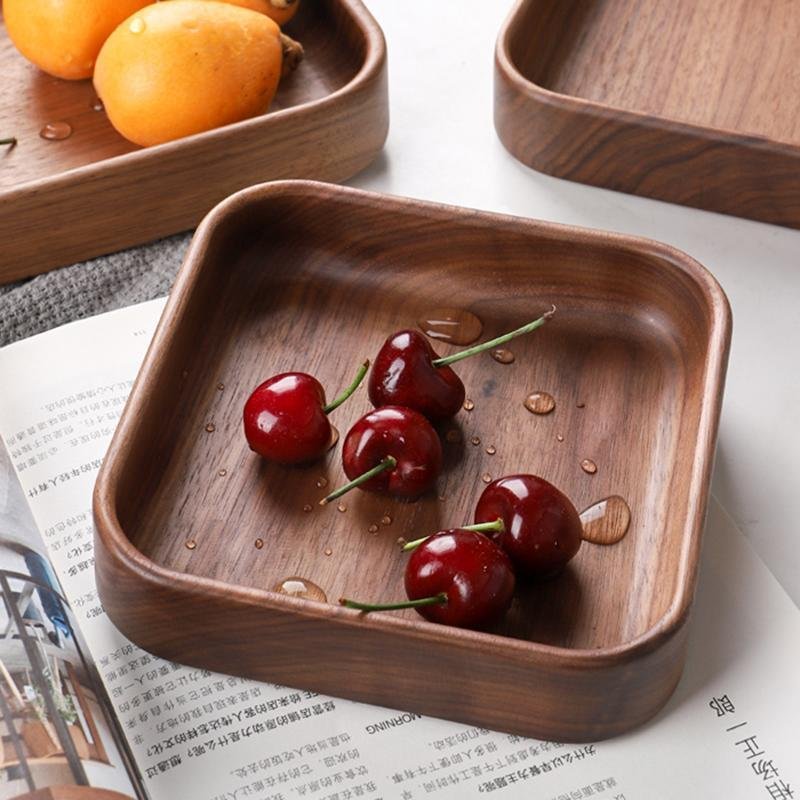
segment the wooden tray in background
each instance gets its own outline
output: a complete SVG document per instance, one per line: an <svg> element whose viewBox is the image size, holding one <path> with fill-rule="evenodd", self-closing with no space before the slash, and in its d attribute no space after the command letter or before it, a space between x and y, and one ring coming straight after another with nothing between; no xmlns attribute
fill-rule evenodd
<svg viewBox="0 0 800 800"><path fill-rule="evenodd" d="M795 4L776 0L518 0L497 39L495 81L495 126L502 142L517 159L539 171L575 181L795 228L800 227L800 92L796 89L800 56L800 15Z"/></svg>
<svg viewBox="0 0 800 800"><path fill-rule="evenodd" d="M311 178L330 181L345 180L369 164L381 149L388 130L388 104L385 44L381 30L359 0L314 0L304 3L285 31L304 44L307 56L296 72L283 81L268 115L151 148L139 149L115 132L104 113L93 110L96 97L90 81L63 81L46 75L25 60L12 46L0 21L0 138L13 135L20 141L14 149L0 146L0 284L194 227L212 207L234 191L261 181L285 178ZM65 120L73 126L73 136L63 141L45 141L38 134L45 123Z"/></svg>
<svg viewBox="0 0 800 800"><path fill-rule="evenodd" d="M725 296L710 274L688 256L655 242L305 182L280 182L245 190L217 207L197 231L99 476L95 494L97 576L101 598L111 618L127 636L148 650L177 661L537 737L584 741L609 736L645 721L665 703L682 671L728 348L731 321ZM445 441L445 468L436 495L406 504L357 491L345 498L346 512L319 506L321 476L333 487L343 479L338 446L320 463L298 469L266 464L248 450L241 428L241 409L252 388L271 374L289 370L310 371L334 394L364 357L374 355L387 335L441 305L465 308L481 317L487 339L537 316L554 302L559 308L553 323L511 345L517 361L503 366L486 354L457 364L475 408L442 428L462 430L461 444ZM530 471L552 480L582 508L613 493L623 495L633 510L632 528L621 543L607 548L585 544L564 576L522 592L503 625L490 635L426 623L412 611L363 615L334 604L341 595L379 600L403 598L404 559L395 542L470 521L486 472L493 476ZM269 592L288 576L308 577L324 589L332 605ZM363 389L331 416L343 434L370 407ZM558 402L553 414L537 418L522 407L526 395L537 388L551 392ZM368 529L386 514L392 522L374 535ZM588 456L599 466L592 476L579 463Z"/></svg>

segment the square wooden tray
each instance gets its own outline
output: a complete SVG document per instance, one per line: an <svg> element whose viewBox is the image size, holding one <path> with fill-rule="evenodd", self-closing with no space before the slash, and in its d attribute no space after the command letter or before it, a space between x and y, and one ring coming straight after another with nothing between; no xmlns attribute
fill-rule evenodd
<svg viewBox="0 0 800 800"><path fill-rule="evenodd" d="M517 159L539 171L575 181L795 228L800 227L800 95L797 90L797 65L800 58L800 17L794 4L772 0L518 0L499 35L496 50L495 91L495 125L502 143Z"/></svg>
<svg viewBox="0 0 800 800"><path fill-rule="evenodd" d="M308 178L331 181L345 180L369 164L382 147L388 131L388 102L385 41L381 30L359 0L314 0L304 3L285 31L305 45L306 57L297 70L283 81L267 115L144 150L124 140L111 126L105 114L92 109L97 99L90 81L63 81L46 75L24 59L11 44L0 19L0 126L0 137L15 135L19 142L14 148L0 147L0 284L50 269L148 241L195 226L212 207L233 192L261 181L286 178ZM63 141L47 141L38 135L44 124L63 120L73 125L73 136Z"/></svg>
<svg viewBox="0 0 800 800"><path fill-rule="evenodd" d="M97 575L101 598L111 618L126 635L150 651L181 662L533 736L591 741L644 722L664 704L681 675L730 337L727 301L713 277L687 255L650 241L396 198L316 183L282 182L244 190L217 207L199 226L97 481L95 501ZM516 362L504 366L485 354L457 365L475 407L442 429L461 431L460 442L445 441L445 468L436 495L409 504L356 491L345 499L346 511L316 503L342 476L338 446L321 463L297 469L266 464L247 450L240 413L250 390L272 373L309 370L334 394L365 356L373 356L387 335L441 305L467 309L481 317L488 338L537 316L553 302L559 307L553 323L513 344ZM580 509L613 493L624 496L632 509L632 527L621 543L607 548L585 544L565 575L521 592L505 622L492 634L428 624L412 611L364 615L335 605L341 595L379 600L402 598L404 559L395 542L469 521L488 472L494 477L517 472L537 472L563 489ZM311 579L327 593L328 605L271 592L289 575ZM342 433L370 407L363 389L332 415ZM551 392L558 402L553 414L537 418L522 407L525 396L536 388ZM580 469L585 457L597 461L596 475ZM386 514L392 520L375 534L368 529Z"/></svg>

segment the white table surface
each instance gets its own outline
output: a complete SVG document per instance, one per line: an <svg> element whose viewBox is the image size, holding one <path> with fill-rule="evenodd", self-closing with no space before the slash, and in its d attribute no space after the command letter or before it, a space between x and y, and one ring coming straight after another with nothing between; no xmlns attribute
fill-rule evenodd
<svg viewBox="0 0 800 800"><path fill-rule="evenodd" d="M649 237L681 248L704 264L718 279L730 299L734 317L733 338L712 492L735 520L796 604L800 605L800 301L800 232L621 194L548 177L524 167L508 154L497 138L492 121L493 52L497 33L511 6L510 0L443 0L436 2L406 2L402 0L365 0L386 35L389 56L390 134L384 151L370 168L350 181L350 185L366 189Z"/></svg>

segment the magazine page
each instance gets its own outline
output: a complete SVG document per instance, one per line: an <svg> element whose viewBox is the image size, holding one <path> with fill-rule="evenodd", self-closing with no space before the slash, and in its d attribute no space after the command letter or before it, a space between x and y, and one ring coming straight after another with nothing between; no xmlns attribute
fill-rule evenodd
<svg viewBox="0 0 800 800"><path fill-rule="evenodd" d="M0 350L0 426L31 509L80 624L153 800L231 800L235 798L341 800L352 798L462 798L489 795L557 800L598 797L614 800L683 800L688 797L722 797L732 800L793 798L798 785L796 720L800 711L800 676L796 668L800 635L800 614L719 505L711 505L687 668L675 695L655 720L634 732L610 741L583 745L537 741L318 695L301 689L262 684L169 663L142 651L117 632L98 604L93 578L91 500L93 480L162 305L153 302L72 324Z"/></svg>
<svg viewBox="0 0 800 800"><path fill-rule="evenodd" d="M0 444L0 651L0 800L34 797L33 793L48 788L53 799L70 786L69 798L116 800L143 796L133 787L123 741L99 678L75 622L75 618L49 562L46 551L4 447Z"/></svg>

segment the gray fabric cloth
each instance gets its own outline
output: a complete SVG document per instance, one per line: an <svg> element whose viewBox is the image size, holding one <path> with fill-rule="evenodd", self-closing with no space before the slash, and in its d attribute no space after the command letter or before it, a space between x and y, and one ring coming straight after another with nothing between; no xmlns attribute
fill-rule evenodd
<svg viewBox="0 0 800 800"><path fill-rule="evenodd" d="M18 283L0 287L0 347L77 319L159 297L168 293L192 235L188 233L174 236L149 244L52 271Z"/></svg>

